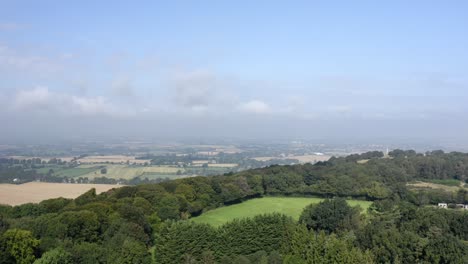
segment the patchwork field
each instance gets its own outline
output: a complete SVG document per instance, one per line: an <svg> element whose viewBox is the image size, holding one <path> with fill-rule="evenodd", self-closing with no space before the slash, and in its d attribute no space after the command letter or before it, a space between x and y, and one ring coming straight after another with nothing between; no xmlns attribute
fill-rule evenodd
<svg viewBox="0 0 468 264"><path fill-rule="evenodd" d="M62 197L67 198L75 198L79 196L92 188L95 188L97 193L105 192L113 188L118 188L124 185L91 184L77 184L55 183L30 182L18 185L10 184L0 184L0 204L14 205L18 205L26 203L37 203L47 199Z"/></svg>
<svg viewBox="0 0 468 264"><path fill-rule="evenodd" d="M142 175L147 174L165 174L163 175L172 174L176 174L179 170L183 171L183 169L175 167L163 166L149 166L145 167L141 166L134 167L125 165L107 164L95 164L91 165L81 165L77 168L87 168L97 166L104 166L108 169L106 174L101 174L100 170L95 170L86 174L80 176L83 177L87 177L91 179L104 176L108 178L120 179L120 178L129 180Z"/></svg>
<svg viewBox="0 0 468 264"><path fill-rule="evenodd" d="M331 157L327 155L289 155L291 156L281 157L258 157L252 158L258 161L268 161L274 159L295 159L299 161L301 163L313 163L321 161L326 161L330 159Z"/></svg>
<svg viewBox="0 0 468 264"><path fill-rule="evenodd" d="M197 217L192 218L191 221L199 223L207 223L215 226L219 226L227 222L237 218L251 217L260 214L278 212L290 216L297 220L299 218L302 211L306 206L312 203L318 203L324 199L317 198L289 197L264 197L262 198L252 199L239 204L223 207L208 211ZM354 206L360 206L364 212L368 209L372 202L367 201L352 200L348 200L349 205Z"/></svg>
<svg viewBox="0 0 468 264"><path fill-rule="evenodd" d="M82 163L103 163L107 162L112 163L126 163L126 162L139 164L143 164L147 162L148 162L149 164L150 160L145 160L137 159L133 156L115 155L107 155L105 156L87 156L78 160Z"/></svg>

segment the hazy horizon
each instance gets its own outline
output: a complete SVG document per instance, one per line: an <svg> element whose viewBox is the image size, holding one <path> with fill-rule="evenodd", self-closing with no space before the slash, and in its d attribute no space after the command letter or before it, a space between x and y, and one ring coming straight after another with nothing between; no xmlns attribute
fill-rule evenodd
<svg viewBox="0 0 468 264"><path fill-rule="evenodd" d="M319 2L297 1L284 3L237 1L232 3L207 1L188 2L174 1L166 3L147 1L136 3L98 3L83 1L74 3L51 1L32 2L18 1L5 1L0 4L0 108L0 142L51 142L57 140L129 138L146 140L187 138L244 139L299 139L370 142L400 142L465 143L468 139L468 64L467 3L463 1L443 2L436 1L348 2Z"/></svg>

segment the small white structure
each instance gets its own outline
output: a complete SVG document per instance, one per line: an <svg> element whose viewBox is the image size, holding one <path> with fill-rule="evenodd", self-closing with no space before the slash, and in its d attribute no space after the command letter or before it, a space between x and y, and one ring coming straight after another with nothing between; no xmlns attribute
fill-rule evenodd
<svg viewBox="0 0 468 264"><path fill-rule="evenodd" d="M465 210L468 210L468 204L465 204L464 207Z"/></svg>
<svg viewBox="0 0 468 264"><path fill-rule="evenodd" d="M447 203L438 203L438 207L441 208L448 208L448 207Z"/></svg>

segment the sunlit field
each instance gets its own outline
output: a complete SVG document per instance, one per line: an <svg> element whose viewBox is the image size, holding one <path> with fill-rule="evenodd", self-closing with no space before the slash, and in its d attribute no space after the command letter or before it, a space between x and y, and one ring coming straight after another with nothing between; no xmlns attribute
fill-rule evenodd
<svg viewBox="0 0 468 264"><path fill-rule="evenodd" d="M28 182L28 183L16 185L17 184L0 184L0 204L17 205L28 203L38 203L44 200L61 197L66 198L75 198L95 187L97 193L105 192L113 188L119 188L123 185L97 184L78 184L56 183L34 182Z"/></svg>
<svg viewBox="0 0 468 264"><path fill-rule="evenodd" d="M264 197L262 198L252 199L239 204L218 208L204 213L200 216L192 218L191 220L198 223L207 223L215 226L219 226L227 222L236 218L240 218L251 217L260 214L278 212L290 216L295 219L298 220L303 209L308 205L312 203L318 203L324 199L318 198L287 197ZM372 203L368 201L354 200L346 200L352 206L360 206L363 210L364 213Z"/></svg>

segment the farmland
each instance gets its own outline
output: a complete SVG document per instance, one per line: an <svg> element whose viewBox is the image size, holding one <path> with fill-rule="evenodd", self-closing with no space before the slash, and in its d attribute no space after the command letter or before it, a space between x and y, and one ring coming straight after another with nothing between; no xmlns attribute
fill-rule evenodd
<svg viewBox="0 0 468 264"><path fill-rule="evenodd" d="M277 212L290 216L297 220L299 217L303 209L308 205L312 203L318 203L324 199L317 198L291 197L264 197L246 201L242 203L215 209L204 213L200 216L191 219L191 221L199 223L207 223L215 226L219 226L227 222L236 218L240 218L251 217L260 214ZM353 200L348 200L348 203L352 206L360 206L365 212L372 202L367 201Z"/></svg>
<svg viewBox="0 0 468 264"><path fill-rule="evenodd" d="M81 165L78 167L79 169L88 168L95 168L95 166L101 166L107 169L107 174L101 174L99 170L95 169L86 174L80 176L85 177L92 179L96 177L100 177L104 176L108 178L120 179L124 179L129 180L141 176L145 174L153 175L158 174L165 174L163 175L171 174L175 175L180 169L176 167L164 166L133 166L110 164L95 164L91 165Z"/></svg>
<svg viewBox="0 0 468 264"><path fill-rule="evenodd" d="M0 184L0 204L17 205L27 203L37 203L43 200L60 197L69 198L75 198L84 193L92 188L95 188L97 193L105 192L113 188L118 188L123 186L121 185L93 184L76 184L54 183L32 182L18 185L12 184Z"/></svg>
<svg viewBox="0 0 468 264"><path fill-rule="evenodd" d="M137 160L135 156L115 155L107 155L103 156L88 156L78 159L79 162L84 163L131 163L140 164L149 163L150 161L151 160L138 159Z"/></svg>
<svg viewBox="0 0 468 264"><path fill-rule="evenodd" d="M289 155L287 156L282 156L276 157L272 156L258 157L253 158L254 160L261 161L267 161L277 159L288 159L297 160L301 163L315 163L321 161L326 161L330 159L330 156L326 155Z"/></svg>

